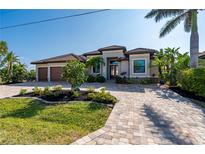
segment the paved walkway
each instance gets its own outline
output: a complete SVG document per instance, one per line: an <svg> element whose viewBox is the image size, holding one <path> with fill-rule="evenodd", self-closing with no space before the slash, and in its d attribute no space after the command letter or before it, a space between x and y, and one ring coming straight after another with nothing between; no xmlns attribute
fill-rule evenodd
<svg viewBox="0 0 205 154"><path fill-rule="evenodd" d="M103 86L108 88L108 90L120 100L115 106L104 127L74 142L73 144L205 144L205 110L193 104L188 100L172 92L162 90L155 86L124 85L109 83L103 84L84 84L83 87L94 86L92 87L99 88ZM23 84L5 86L0 86L0 97L11 96L18 93L21 88L24 88L30 90L35 86L45 87L48 83L25 83ZM69 85L62 83L50 83L52 85L62 84L65 88L69 88Z"/></svg>
<svg viewBox="0 0 205 154"><path fill-rule="evenodd" d="M162 92L159 88L155 87L141 87L137 86L133 87L130 86L126 87L122 86L121 88L129 88L128 92L112 92L120 101L114 108L109 118L106 123L105 127L80 139L72 144L205 144L205 111L190 102L182 97L171 92Z"/></svg>

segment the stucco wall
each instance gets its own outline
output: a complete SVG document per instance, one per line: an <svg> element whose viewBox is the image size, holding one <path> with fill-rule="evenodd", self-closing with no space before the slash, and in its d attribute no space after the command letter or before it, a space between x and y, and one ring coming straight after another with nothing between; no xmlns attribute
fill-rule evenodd
<svg viewBox="0 0 205 154"><path fill-rule="evenodd" d="M150 77L150 54L132 54L129 59L130 59L129 66L130 64L130 77ZM134 66L133 64L133 60L142 60L140 59L145 60L145 73L134 73L133 66Z"/></svg>
<svg viewBox="0 0 205 154"><path fill-rule="evenodd" d="M128 77L129 68L128 65L128 61L121 61L119 64L120 69L120 73L125 72L126 72L126 76L125 74L124 76Z"/></svg>

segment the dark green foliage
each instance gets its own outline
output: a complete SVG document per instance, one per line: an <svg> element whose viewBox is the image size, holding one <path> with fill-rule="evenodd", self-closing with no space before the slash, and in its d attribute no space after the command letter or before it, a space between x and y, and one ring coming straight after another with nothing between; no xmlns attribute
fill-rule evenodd
<svg viewBox="0 0 205 154"><path fill-rule="evenodd" d="M96 77L96 82L102 83L106 81L105 80L104 76L98 75Z"/></svg>
<svg viewBox="0 0 205 154"><path fill-rule="evenodd" d="M178 72L184 69L190 68L189 67L189 63L190 59L188 55L188 53L181 54L179 51L179 48L166 48L164 49L159 49L161 50L156 53L153 63L154 64L158 66L159 74L159 78L165 82L170 85L176 85L176 77Z"/></svg>
<svg viewBox="0 0 205 154"><path fill-rule="evenodd" d="M116 76L115 78L115 82L119 84L127 84L128 82L126 77L124 76L125 77Z"/></svg>
<svg viewBox="0 0 205 154"><path fill-rule="evenodd" d="M28 77L28 73L26 68L24 64L18 63L16 64L14 64L13 67L11 77L11 82L17 83L15 82L21 82L26 81Z"/></svg>
<svg viewBox="0 0 205 154"><path fill-rule="evenodd" d="M92 75L89 75L87 79L87 82L92 83L92 82L96 82L96 77Z"/></svg>
<svg viewBox="0 0 205 154"><path fill-rule="evenodd" d="M30 81L35 81L36 77L36 73L35 70L30 70L29 72L28 70L27 80Z"/></svg>
<svg viewBox="0 0 205 154"><path fill-rule="evenodd" d="M101 91L99 92L89 93L88 95L88 99L93 101L95 102L107 104L115 104L117 101L117 99L108 92L105 91L105 89L101 89Z"/></svg>
<svg viewBox="0 0 205 154"><path fill-rule="evenodd" d="M91 57L86 61L86 65L87 67L90 66L94 66L104 64L104 59L102 57L98 56L93 56L95 57Z"/></svg>
<svg viewBox="0 0 205 154"><path fill-rule="evenodd" d="M191 69L183 70L178 74L177 79L178 86L182 88L184 90L191 91L189 92L194 92L196 95L205 97L205 68L197 68L195 69Z"/></svg>
<svg viewBox="0 0 205 154"><path fill-rule="evenodd" d="M154 84L158 83L158 78L150 77L135 78L129 78L117 76L115 79L116 83L123 84Z"/></svg>
<svg viewBox="0 0 205 154"><path fill-rule="evenodd" d="M87 79L88 84L89 83L96 82L102 83L106 81L106 78L105 80L104 76L99 75L95 76L93 75L89 75Z"/></svg>
<svg viewBox="0 0 205 154"><path fill-rule="evenodd" d="M138 79L139 84L154 84L158 82L158 79L156 78L147 78L149 77L145 78Z"/></svg>
<svg viewBox="0 0 205 154"><path fill-rule="evenodd" d="M28 73L25 65L20 63L20 62L18 63L14 63L12 66L11 72L9 76L8 69L5 67L0 70L0 74L1 78L4 83L16 83L26 81L28 77Z"/></svg>

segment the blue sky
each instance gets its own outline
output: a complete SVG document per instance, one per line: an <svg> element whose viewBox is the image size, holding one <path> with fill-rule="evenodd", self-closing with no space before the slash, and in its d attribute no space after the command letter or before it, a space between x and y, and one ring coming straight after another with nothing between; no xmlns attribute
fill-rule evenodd
<svg viewBox="0 0 205 154"><path fill-rule="evenodd" d="M9 48L10 50L15 52L28 67L33 67L29 64L32 61L68 53L82 54L82 53L98 49L99 48L115 44L116 45L123 45L127 47L127 49L131 49L139 47L158 49L168 47L181 47L181 52L185 52L189 51L189 40L190 34L183 31L183 24L179 25L175 30L165 37L160 39L159 34L160 29L165 21L156 24L152 19L148 20L143 18L149 10L109 10L109 11L78 17L55 21L8 29L0 30L0 40L4 40L8 42ZM16 10L0 10L0 27L41 20L56 17L81 13L94 10ZM205 21L204 23L205 13L201 12L198 20L200 39L200 50L205 50L205 35Z"/></svg>

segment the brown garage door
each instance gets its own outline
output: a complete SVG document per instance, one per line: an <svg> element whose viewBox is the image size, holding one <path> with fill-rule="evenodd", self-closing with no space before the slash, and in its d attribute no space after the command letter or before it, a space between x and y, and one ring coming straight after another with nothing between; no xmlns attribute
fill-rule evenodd
<svg viewBox="0 0 205 154"><path fill-rule="evenodd" d="M51 81L62 81L62 67L51 67L50 69Z"/></svg>
<svg viewBox="0 0 205 154"><path fill-rule="evenodd" d="M48 71L47 67L41 67L43 68L38 68L38 80L41 81L47 81L47 71L48 73L47 69Z"/></svg>

